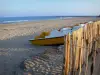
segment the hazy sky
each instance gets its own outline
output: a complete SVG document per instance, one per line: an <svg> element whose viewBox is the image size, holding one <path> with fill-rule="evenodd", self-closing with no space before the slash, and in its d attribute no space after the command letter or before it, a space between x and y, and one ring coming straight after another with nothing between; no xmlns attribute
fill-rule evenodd
<svg viewBox="0 0 100 75"><path fill-rule="evenodd" d="M74 16L79 15L99 15L100 13L100 0L0 0L0 16L49 16L60 15L58 16L63 15L63 16L65 15L67 16L76 15Z"/></svg>

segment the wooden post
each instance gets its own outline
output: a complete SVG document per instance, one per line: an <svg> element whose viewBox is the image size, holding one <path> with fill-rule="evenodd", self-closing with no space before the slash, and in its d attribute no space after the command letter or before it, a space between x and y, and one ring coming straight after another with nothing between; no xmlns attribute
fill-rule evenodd
<svg viewBox="0 0 100 75"><path fill-rule="evenodd" d="M94 48L93 59L93 72L94 70L95 65L96 53L96 49L97 43L98 42L94 41Z"/></svg>
<svg viewBox="0 0 100 75"><path fill-rule="evenodd" d="M65 70L64 75L69 75L69 69L70 57L70 34L68 34L65 41L66 41L65 46Z"/></svg>
<svg viewBox="0 0 100 75"><path fill-rule="evenodd" d="M85 75L87 75L88 63L88 24L87 27L85 28L87 28L85 32L87 33L85 33L86 35L85 41L86 49L86 64L85 71Z"/></svg>
<svg viewBox="0 0 100 75"><path fill-rule="evenodd" d="M70 67L69 65L70 71L69 69L70 73L68 74L72 75L72 71L73 65L72 67L73 59L73 45L72 47L73 42L72 35L70 35Z"/></svg>
<svg viewBox="0 0 100 75"><path fill-rule="evenodd" d="M76 65L75 67L76 60L75 62L76 58L76 54L75 56L76 52L76 42L77 44L76 39L76 32L75 30L72 34L72 46L71 46L73 50L72 51L72 68L71 75L75 75L76 71Z"/></svg>
<svg viewBox="0 0 100 75"><path fill-rule="evenodd" d="M79 40L80 38L80 42L79 55L79 75L81 75L82 70L83 58L83 47L82 49L83 45L83 28L80 28L79 32L80 30L80 36Z"/></svg>

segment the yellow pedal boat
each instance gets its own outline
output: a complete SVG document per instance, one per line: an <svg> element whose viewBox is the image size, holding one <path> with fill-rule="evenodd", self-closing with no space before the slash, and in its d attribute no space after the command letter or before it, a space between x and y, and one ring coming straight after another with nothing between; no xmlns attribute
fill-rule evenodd
<svg viewBox="0 0 100 75"><path fill-rule="evenodd" d="M40 35L35 37L35 39L29 40L33 45L57 45L64 44L64 36L54 37L47 37L47 38L45 37L50 35L50 32L42 32ZM55 32L55 31L54 30L54 32Z"/></svg>
<svg viewBox="0 0 100 75"><path fill-rule="evenodd" d="M29 40L33 45L59 45L64 44L64 37L63 36L61 37L48 38L41 39Z"/></svg>
<svg viewBox="0 0 100 75"><path fill-rule="evenodd" d="M64 35L68 35L66 34L71 33L76 30L84 26L86 24L79 24L79 26L75 26L71 28L63 28L59 30L54 30L50 32L43 32L38 36L36 36L34 40L29 40L32 44L37 45L57 45L64 44Z"/></svg>

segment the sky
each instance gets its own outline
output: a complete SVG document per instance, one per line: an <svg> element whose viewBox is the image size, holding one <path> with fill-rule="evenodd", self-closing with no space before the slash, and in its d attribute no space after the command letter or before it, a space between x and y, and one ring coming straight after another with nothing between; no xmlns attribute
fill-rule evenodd
<svg viewBox="0 0 100 75"><path fill-rule="evenodd" d="M100 15L100 0L0 0L0 17L15 16L93 16Z"/></svg>

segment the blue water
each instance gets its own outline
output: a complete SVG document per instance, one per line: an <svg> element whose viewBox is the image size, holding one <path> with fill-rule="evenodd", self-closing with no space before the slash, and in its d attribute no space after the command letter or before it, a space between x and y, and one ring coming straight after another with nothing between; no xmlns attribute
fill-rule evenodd
<svg viewBox="0 0 100 75"><path fill-rule="evenodd" d="M0 24L14 23L21 22L33 21L46 20L59 19L66 18L61 16L32 16L30 17L0 17ZM70 17L66 17L67 18L72 18Z"/></svg>

